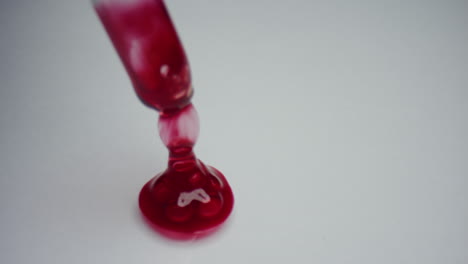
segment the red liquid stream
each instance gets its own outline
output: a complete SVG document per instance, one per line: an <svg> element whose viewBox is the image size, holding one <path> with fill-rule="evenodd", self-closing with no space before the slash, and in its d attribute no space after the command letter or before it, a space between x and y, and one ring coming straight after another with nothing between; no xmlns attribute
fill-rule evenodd
<svg viewBox="0 0 468 264"><path fill-rule="evenodd" d="M111 1L107 0L97 4L96 9L100 18L120 57L132 81L135 90L142 102L151 107L161 111L165 111L173 109L179 109L189 104L193 91L191 87L191 79L189 65L182 46L162 0L121 0Z"/></svg>
<svg viewBox="0 0 468 264"><path fill-rule="evenodd" d="M140 207L144 215L161 231L174 237L174 233L195 234L201 235L220 225L229 215L233 206L233 195L230 187L223 174L214 168L206 165L196 158L192 150L198 135L198 117L195 109L192 104L174 113L160 115L159 130L161 138L169 150L168 168L146 184L140 194Z"/></svg>
<svg viewBox="0 0 468 264"><path fill-rule="evenodd" d="M214 229L224 222L232 210L234 201L231 189L223 174L214 168L206 165L196 158L192 150L198 136L199 125L196 110L190 102L193 92L191 85L189 65L182 46L162 0L100 0L95 5L96 10L130 76L136 93L145 104L160 111L159 130L161 138L169 151L168 168L148 182L141 191L139 201L141 211L151 225L157 230L173 238L188 238L193 235L203 235Z"/></svg>

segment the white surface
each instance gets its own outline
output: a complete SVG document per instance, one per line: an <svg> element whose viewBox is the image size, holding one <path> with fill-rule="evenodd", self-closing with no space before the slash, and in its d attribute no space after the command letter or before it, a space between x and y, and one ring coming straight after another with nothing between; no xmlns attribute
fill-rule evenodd
<svg viewBox="0 0 468 264"><path fill-rule="evenodd" d="M231 183L236 195L235 211L226 227L213 237L196 242L173 242L163 239L145 226L139 215L136 201L139 190L146 181L165 167L166 152L157 135L156 114L142 105L133 93L129 80L88 1L18 0L0 2L0 62L0 263L289 263L435 263L468 263L468 86L468 5L461 1L405 1L401 3L370 1L229 1L225 0L167 1L191 62L196 93L194 98L202 123L196 152L201 159L223 171Z"/></svg>

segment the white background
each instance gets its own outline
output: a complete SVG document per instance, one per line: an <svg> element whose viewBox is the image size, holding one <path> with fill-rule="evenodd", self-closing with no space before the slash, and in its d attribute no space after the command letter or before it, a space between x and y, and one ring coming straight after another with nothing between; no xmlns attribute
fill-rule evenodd
<svg viewBox="0 0 468 264"><path fill-rule="evenodd" d="M357 263L361 264L404 263L468 263L468 4L463 1L330 1L297 0L283 1L174 0L167 3L190 59L195 90L194 102L201 118L201 133L196 149L197 157L221 170L230 181L236 196L235 210L225 228L208 239L182 242L170 241L152 232L142 221L137 206L138 193L143 184L166 166L167 153L157 134L157 114L140 103L107 36L88 1L17 0L0 3L0 263L204 263Z"/></svg>

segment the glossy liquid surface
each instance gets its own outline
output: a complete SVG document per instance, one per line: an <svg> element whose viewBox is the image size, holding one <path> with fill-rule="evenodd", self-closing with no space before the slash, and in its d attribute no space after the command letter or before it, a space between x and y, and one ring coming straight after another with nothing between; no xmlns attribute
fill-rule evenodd
<svg viewBox="0 0 468 264"><path fill-rule="evenodd" d="M121 59L132 81L135 90L140 99L147 105L160 111L179 109L189 104L193 91L191 87L191 79L189 65L182 46L165 6L162 0L119 0L111 1L99 1L95 6L97 12Z"/></svg>
<svg viewBox="0 0 468 264"><path fill-rule="evenodd" d="M202 235L221 224L229 215L232 209L234 201L231 189L223 174L214 168L206 165L195 157L192 149L198 136L198 118L195 108L191 104L176 113L161 115L159 121L159 128L161 139L168 148L169 152L168 169L148 182L141 191L139 201L142 212L158 230L173 237L178 236L174 233L182 233L187 235L194 234Z"/></svg>
<svg viewBox="0 0 468 264"><path fill-rule="evenodd" d="M198 136L199 126L197 113L190 101L193 93L191 85L189 66L181 44L163 2L159 0L102 0L95 3L95 8L130 76L135 90L141 100L148 106L160 111L159 126L160 137L169 151L168 168L148 182L141 191L139 198L140 209L152 227L166 235L175 238L189 238L193 235L199 236L210 232L226 220L233 208L234 198L230 187L223 174L214 168L206 165L196 158L192 150Z"/></svg>

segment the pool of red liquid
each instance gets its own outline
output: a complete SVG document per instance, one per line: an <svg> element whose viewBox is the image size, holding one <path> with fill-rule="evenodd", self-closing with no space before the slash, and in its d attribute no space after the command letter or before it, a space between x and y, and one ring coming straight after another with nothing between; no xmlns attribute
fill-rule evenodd
<svg viewBox="0 0 468 264"><path fill-rule="evenodd" d="M225 221L232 211L234 200L233 194L231 189L223 175L217 170L211 167L205 165L198 161L201 164L184 173L172 171L170 168L161 174L150 180L143 188L140 193L139 200L139 205L143 214L153 228L167 237L179 239L188 239L194 237L201 237L206 236L215 231ZM208 202L203 202L196 200L191 201L187 206L179 206L178 203L181 193L193 191L198 189L203 189L210 198ZM198 167L199 166L203 168L200 171Z"/></svg>

